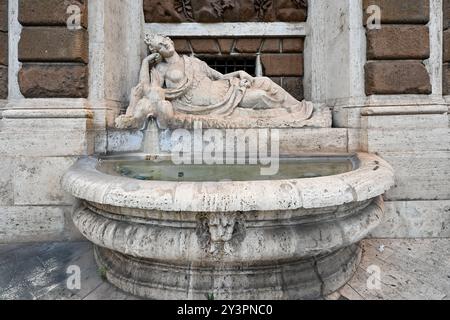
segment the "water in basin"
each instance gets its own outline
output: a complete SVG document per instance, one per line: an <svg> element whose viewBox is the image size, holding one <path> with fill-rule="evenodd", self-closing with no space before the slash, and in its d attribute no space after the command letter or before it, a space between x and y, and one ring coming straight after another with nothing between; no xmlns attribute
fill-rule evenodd
<svg viewBox="0 0 450 320"><path fill-rule="evenodd" d="M278 174L267 176L261 175L261 165L176 165L169 161L129 160L104 160L99 168L102 171L106 173L128 177L140 180L201 182L204 181L241 181L264 180L277 180L307 178L336 175L354 170L354 164L351 158L347 157L337 157L335 158L296 158L280 159Z"/></svg>

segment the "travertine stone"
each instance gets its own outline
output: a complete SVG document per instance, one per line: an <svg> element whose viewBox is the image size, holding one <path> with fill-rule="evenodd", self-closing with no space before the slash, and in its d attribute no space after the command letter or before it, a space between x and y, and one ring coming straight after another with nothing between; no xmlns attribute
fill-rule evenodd
<svg viewBox="0 0 450 320"><path fill-rule="evenodd" d="M40 206L0 206L0 243L49 241L64 240L66 212L70 211L70 207Z"/></svg>
<svg viewBox="0 0 450 320"><path fill-rule="evenodd" d="M424 65L421 61L415 61L410 60L406 61L370 61L365 65L366 79L366 95L379 94L431 94L431 88L430 77Z"/></svg>
<svg viewBox="0 0 450 320"><path fill-rule="evenodd" d="M79 161L64 177L62 181L64 188L76 197L90 201L114 206L166 211L220 212L224 211L281 210L301 208L313 208L339 205L355 201L365 201L383 193L393 185L393 172L389 164L375 156L366 154L358 154L360 160L359 169L339 176L305 179L291 182L289 188L284 181L253 181L231 182L227 183L227 188L219 188L221 183L197 183L187 183L152 181L142 181L121 177L113 177L96 170L97 158L87 158ZM235 189L244 190L249 189L253 192L235 194ZM223 201L212 200L218 191ZM280 203L279 198L287 196L291 201ZM265 200L261 202L256 200L255 195ZM168 204L169 189L172 200ZM161 193L155 191L160 190L166 190Z"/></svg>
<svg viewBox="0 0 450 320"><path fill-rule="evenodd" d="M34 158L24 157L16 160L14 174L14 205L71 205L73 202L73 198L62 190L60 186L60 181L65 172L71 167L77 158L63 157L52 158L48 157L44 158Z"/></svg>
<svg viewBox="0 0 450 320"><path fill-rule="evenodd" d="M71 14L67 13L69 6L74 5L79 6L81 17L81 24L83 27L87 27L87 22L88 18L86 0L19 0L19 21L22 25L27 26L66 26L70 15Z"/></svg>
<svg viewBox="0 0 450 320"><path fill-rule="evenodd" d="M406 1L390 0L364 0L363 5L364 13L364 24L367 20L368 16L366 12L367 7L371 5L378 5L381 9L381 17L382 23L389 24L426 24L430 18L430 7L429 0L410 0Z"/></svg>
<svg viewBox="0 0 450 320"><path fill-rule="evenodd" d="M383 25L381 29L367 30L367 59L371 60L412 59L423 60L429 58L430 54L430 38L429 31L427 26L406 25Z"/></svg>
<svg viewBox="0 0 450 320"><path fill-rule="evenodd" d="M214 292L215 296L224 299L281 299L318 298L331 293L348 281L359 261L359 251L355 245L377 226L383 214L383 202L380 195L393 185L393 170L384 160L372 155L358 154L355 170L344 174L320 178L262 181L196 182L141 181L103 173L96 158L81 159L64 177L61 182L66 190L85 201L75 208L73 215L74 222L84 236L97 245L96 256L98 264L106 269L107 279L123 290L149 298L194 299L207 292ZM277 270L281 270L285 284L278 290ZM179 267L188 264L195 267L189 271ZM240 272L229 273L236 268L239 260ZM190 282L184 277L190 271ZM221 272L215 272L219 263ZM267 279L268 272L274 276Z"/></svg>
<svg viewBox="0 0 450 320"><path fill-rule="evenodd" d="M448 128L448 117L445 113L439 114L410 114L396 115L394 113L390 115L384 115L362 116L361 122L363 127L369 129L388 129L393 130L416 129L420 130L429 129L437 129L439 128L444 129Z"/></svg>
<svg viewBox="0 0 450 320"><path fill-rule="evenodd" d="M417 151L415 152L402 152L380 153L383 158L391 164L394 169L396 178L396 186L385 195L386 199L394 201L407 200L445 200L450 199L450 169L448 165L450 158L450 152L425 152Z"/></svg>
<svg viewBox="0 0 450 320"><path fill-rule="evenodd" d="M65 156L75 156L92 154L93 150L93 145L88 133L84 130L61 130L39 131L30 131L24 132L0 132L0 154L10 156L20 155L29 157L46 156L52 157Z"/></svg>
<svg viewBox="0 0 450 320"><path fill-rule="evenodd" d="M450 136L448 127L441 128L425 127L415 129L412 126L411 128L399 129L395 128L367 129L367 136L368 152L411 152L444 151L450 151Z"/></svg>
<svg viewBox="0 0 450 320"><path fill-rule="evenodd" d="M14 166L15 158L11 157L6 157L2 155L0 158L0 206L13 206L13 180Z"/></svg>
<svg viewBox="0 0 450 320"><path fill-rule="evenodd" d="M88 34L85 29L75 30L70 30L66 27L25 27L22 31L19 46L19 60L23 62L75 62L88 63Z"/></svg>
<svg viewBox="0 0 450 320"><path fill-rule="evenodd" d="M375 238L450 238L450 200L439 200L437 201L389 201L385 203L385 216L382 223L370 235Z"/></svg>
<svg viewBox="0 0 450 320"><path fill-rule="evenodd" d="M19 81L20 89L23 95L28 98L83 98L88 96L88 69L86 65L82 64L69 63L57 64L33 63L28 63L23 65L19 73Z"/></svg>

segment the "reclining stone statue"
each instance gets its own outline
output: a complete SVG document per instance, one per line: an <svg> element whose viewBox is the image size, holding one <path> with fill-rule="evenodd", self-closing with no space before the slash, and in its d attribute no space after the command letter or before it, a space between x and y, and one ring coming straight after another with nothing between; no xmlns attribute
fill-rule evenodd
<svg viewBox="0 0 450 320"><path fill-rule="evenodd" d="M282 88L267 77L253 77L243 71L239 71L224 75L210 67L204 62L193 56L180 56L175 50L173 41L168 37L152 34L146 34L145 41L152 53L144 59L141 67L139 84L133 88L130 99L130 104L125 115L120 116L116 121L116 126L123 129L136 128L141 128L148 117L157 118L160 127L166 127L172 122L184 123L200 120L212 123L218 123L218 126L232 127L234 123L245 122L245 118L262 119L283 118L286 122L293 118L297 121L304 121L310 119L315 111L312 102L298 101Z"/></svg>

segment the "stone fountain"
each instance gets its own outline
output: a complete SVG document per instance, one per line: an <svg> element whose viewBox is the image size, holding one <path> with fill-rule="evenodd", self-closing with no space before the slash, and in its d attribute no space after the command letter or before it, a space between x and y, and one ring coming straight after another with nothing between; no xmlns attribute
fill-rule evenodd
<svg viewBox="0 0 450 320"><path fill-rule="evenodd" d="M202 299L212 296L217 299L317 299L330 294L342 287L352 276L360 260L361 250L358 244L379 224L383 216L383 194L392 187L394 174L391 166L377 156L363 153L351 154L281 154L277 171L267 176L256 173L251 154L236 166L220 163L209 166L203 163L176 164L171 157L175 141L168 143L166 137L180 128L194 136L196 128L213 129L215 133L233 130L237 137L255 129L270 135L269 143L279 142L280 137L270 132L282 128L290 130L292 135L301 135L303 128L331 128L331 111L324 106L297 100L266 77L252 77L241 70L224 76L195 57L178 56L170 38L148 34L145 39L151 53L142 63L139 83L133 90L127 112L116 120L117 127L126 130L145 128L141 152L82 158L67 172L62 181L64 188L79 200L73 214L75 224L86 238L95 244L96 263L105 270L108 281L127 292L144 297L159 299Z"/></svg>

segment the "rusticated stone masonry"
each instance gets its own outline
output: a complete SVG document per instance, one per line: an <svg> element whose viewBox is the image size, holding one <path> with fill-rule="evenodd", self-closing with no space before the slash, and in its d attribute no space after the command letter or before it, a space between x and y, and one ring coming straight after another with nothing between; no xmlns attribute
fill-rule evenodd
<svg viewBox="0 0 450 320"><path fill-rule="evenodd" d="M0 99L7 99L8 93L8 0L0 0Z"/></svg>
<svg viewBox="0 0 450 320"><path fill-rule="evenodd" d="M19 83L22 94L27 98L82 98L88 96L88 56L87 7L87 0L19 0L19 20L23 28L19 45L19 60L23 63L22 68L19 72ZM69 10L69 6L76 6L81 14L78 29L72 27L77 24L72 18L77 11Z"/></svg>
<svg viewBox="0 0 450 320"><path fill-rule="evenodd" d="M172 23L181 22L269 22L280 21L295 22L306 21L307 11L307 0L144 0L144 10L146 22Z"/></svg>
<svg viewBox="0 0 450 320"><path fill-rule="evenodd" d="M263 75L269 77L298 99L303 100L303 60L304 38L221 38L217 39L209 38L173 38L177 52L182 54L202 56L218 56L222 57L231 55L234 57L244 56L256 58L257 53L261 53L261 61L263 69Z"/></svg>
<svg viewBox="0 0 450 320"><path fill-rule="evenodd" d="M450 95L450 0L443 0L443 21L444 27L443 25L444 30L443 35L443 95Z"/></svg>
<svg viewBox="0 0 450 320"><path fill-rule="evenodd" d="M381 10L381 29L367 29L367 62L365 67L366 87L366 94L431 94L431 88L430 77L423 62L430 57L430 51L429 30L427 24L429 20L430 10L429 0L410 0L406 1L390 0L364 0L365 24L368 18L366 10L370 5L378 5Z"/></svg>

